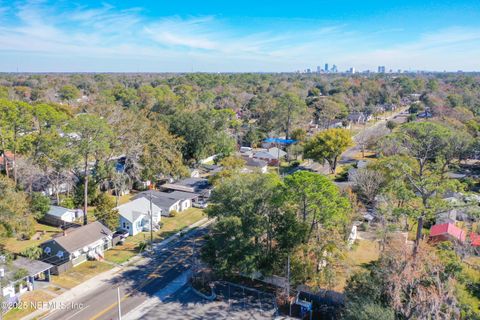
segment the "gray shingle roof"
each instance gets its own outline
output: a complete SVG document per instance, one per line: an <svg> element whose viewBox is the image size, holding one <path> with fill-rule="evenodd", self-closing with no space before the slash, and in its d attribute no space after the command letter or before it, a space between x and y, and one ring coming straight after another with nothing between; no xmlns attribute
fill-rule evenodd
<svg viewBox="0 0 480 320"><path fill-rule="evenodd" d="M48 270L53 267L53 265L37 260L33 260L18 256L12 263L13 263L14 267L23 269L27 271L29 275L29 276L33 276L42 272Z"/></svg>
<svg viewBox="0 0 480 320"><path fill-rule="evenodd" d="M200 195L196 193L185 192L179 191L175 191L171 192L161 192L159 193L163 194L168 197L180 200L193 199L199 197Z"/></svg>
<svg viewBox="0 0 480 320"><path fill-rule="evenodd" d="M193 192L198 193L211 187L207 179L199 178L188 178L181 180L174 183L168 183L161 186L167 189L177 190L187 192Z"/></svg>
<svg viewBox="0 0 480 320"><path fill-rule="evenodd" d="M150 203L147 196L143 197L137 195L133 200L117 207L119 214L132 223L139 219L140 217L144 215L148 216L150 213ZM152 209L154 213L162 210L154 203L152 198Z"/></svg>
<svg viewBox="0 0 480 320"><path fill-rule="evenodd" d="M262 160L255 159L249 158L246 163L246 166L255 167L263 167L267 166L267 162L266 162Z"/></svg>
<svg viewBox="0 0 480 320"><path fill-rule="evenodd" d="M161 208L168 208L181 200L171 197L167 196L168 194L169 193L150 190L148 191L142 192L131 199L134 200L141 198L145 198L149 199L149 196L151 192L152 198L152 203Z"/></svg>
<svg viewBox="0 0 480 320"><path fill-rule="evenodd" d="M73 252L101 239L107 236L112 236L112 231L111 231L101 223L96 221L89 224L73 229L66 230L66 234L48 241L44 243L47 243L51 241L55 242L62 247L68 252Z"/></svg>

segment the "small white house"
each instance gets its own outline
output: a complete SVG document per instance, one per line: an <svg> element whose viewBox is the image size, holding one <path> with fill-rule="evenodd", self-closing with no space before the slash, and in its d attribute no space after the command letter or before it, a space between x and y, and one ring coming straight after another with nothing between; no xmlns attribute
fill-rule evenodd
<svg viewBox="0 0 480 320"><path fill-rule="evenodd" d="M152 208L152 221L154 226L157 226L161 219L161 215L162 209L160 208L152 202L151 205L149 199L141 197L129 202L124 204L116 208L120 214L119 227L124 230L128 231L132 237L140 232L150 230L150 208Z"/></svg>
<svg viewBox="0 0 480 320"><path fill-rule="evenodd" d="M249 158L250 159L246 159L246 163L245 167L239 172L243 173L250 173L255 172L266 173L268 172L268 168L267 163L266 161Z"/></svg>
<svg viewBox="0 0 480 320"><path fill-rule="evenodd" d="M42 261L29 259L19 256L12 261L6 262L5 256L0 256L0 277L2 280L2 284L0 294L2 298L4 306L4 310L9 308L13 304L20 301L20 296L25 292L34 290L40 287L48 285L50 281L50 269L54 266ZM24 274L19 278L17 274L21 270Z"/></svg>
<svg viewBox="0 0 480 320"><path fill-rule="evenodd" d="M178 205L178 211L180 212L192 207L192 203L197 200L200 196L199 194L195 193L186 192L178 191L175 191L171 192L156 192L156 196L158 197L162 197L179 200L180 201Z"/></svg>
<svg viewBox="0 0 480 320"><path fill-rule="evenodd" d="M82 210L75 209L71 209L59 206L51 206L49 211L45 215L43 219L46 222L53 225L59 226L74 222L79 219L84 215Z"/></svg>

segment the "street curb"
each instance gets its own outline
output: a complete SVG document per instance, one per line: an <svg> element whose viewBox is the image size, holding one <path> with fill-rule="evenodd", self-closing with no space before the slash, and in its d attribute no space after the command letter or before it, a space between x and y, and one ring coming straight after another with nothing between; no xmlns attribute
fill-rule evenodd
<svg viewBox="0 0 480 320"><path fill-rule="evenodd" d="M204 294L198 290L196 289L192 286L190 286L190 288L194 293L203 298L207 300L212 301L216 299L216 295L212 288L212 292L210 296L208 296Z"/></svg>
<svg viewBox="0 0 480 320"><path fill-rule="evenodd" d="M204 218L192 224L179 231L173 235L165 239L158 243L154 243L153 245L155 248L162 247L166 245L176 239L185 235L193 229L197 228L198 227L205 226L213 222L213 219L205 218Z"/></svg>

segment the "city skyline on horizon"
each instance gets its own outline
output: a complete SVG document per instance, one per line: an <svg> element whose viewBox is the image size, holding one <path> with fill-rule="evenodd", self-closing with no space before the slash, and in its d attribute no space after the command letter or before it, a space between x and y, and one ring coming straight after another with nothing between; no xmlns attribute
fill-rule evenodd
<svg viewBox="0 0 480 320"><path fill-rule="evenodd" d="M456 2L454 7L447 1L426 1L420 5L414 0L384 2L375 0L360 4L352 0L334 4L324 1L302 1L295 6L269 1L258 3L248 0L241 6L214 1L198 4L193 1L185 1L181 4L144 1L140 4L133 1L112 1L99 5L93 1L81 1L75 4L67 1L31 1L11 3L0 0L0 72L240 72L293 72L310 68L315 71L329 61L341 70L377 70L377 66L386 66L386 70L469 72L480 70L477 58L480 54L480 3L464 0Z"/></svg>

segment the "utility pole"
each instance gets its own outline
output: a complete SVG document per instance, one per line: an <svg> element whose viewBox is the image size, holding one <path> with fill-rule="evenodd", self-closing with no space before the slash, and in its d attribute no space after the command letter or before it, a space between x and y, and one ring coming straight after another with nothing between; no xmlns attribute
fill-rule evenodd
<svg viewBox="0 0 480 320"><path fill-rule="evenodd" d="M279 143L277 139L277 168L279 176L280 174L280 156L279 156L280 154Z"/></svg>
<svg viewBox="0 0 480 320"><path fill-rule="evenodd" d="M290 256L288 253L287 260L287 276L286 293L287 299L289 306L289 316L291 316L291 309L290 292Z"/></svg>
<svg viewBox="0 0 480 320"><path fill-rule="evenodd" d="M152 197L152 191L151 189L149 193L150 211L150 247L153 252L153 214Z"/></svg>
<svg viewBox="0 0 480 320"><path fill-rule="evenodd" d="M121 314L121 306L120 291L120 287L117 287L117 297L118 303L117 301L118 305L118 319L120 320L122 319Z"/></svg>
<svg viewBox="0 0 480 320"><path fill-rule="evenodd" d="M287 295L289 298L290 290L290 255L288 255L287 258Z"/></svg>

